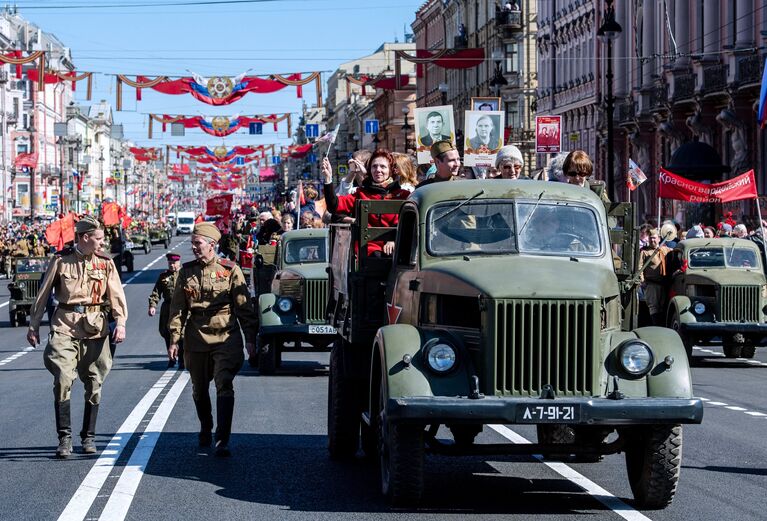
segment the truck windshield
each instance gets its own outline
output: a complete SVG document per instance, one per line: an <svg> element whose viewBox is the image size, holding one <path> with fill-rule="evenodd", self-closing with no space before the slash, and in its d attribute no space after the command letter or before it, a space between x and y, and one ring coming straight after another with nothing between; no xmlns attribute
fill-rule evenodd
<svg viewBox="0 0 767 521"><path fill-rule="evenodd" d="M431 210L428 220L428 251L433 255L450 255L472 253L493 254L518 252L550 255L593 256L601 254L601 236L595 212L586 207L549 203L497 201L479 201L471 202L457 209L458 202L437 206Z"/></svg>
<svg viewBox="0 0 767 521"><path fill-rule="evenodd" d="M178 220L178 224L194 224L194 218L190 217L179 217Z"/></svg>
<svg viewBox="0 0 767 521"><path fill-rule="evenodd" d="M705 247L692 249L688 255L688 267L691 268L759 268L759 262L757 254L754 250L747 248L734 246L730 247L720 247Z"/></svg>
<svg viewBox="0 0 767 521"><path fill-rule="evenodd" d="M327 257L326 242L324 238L307 238L305 239L293 239L287 242L285 249L285 254L284 259L286 264L311 263L323 263L327 262Z"/></svg>
<svg viewBox="0 0 767 521"><path fill-rule="evenodd" d="M49 258L26 258L16 261L16 273L27 273L42 272L46 271L49 263Z"/></svg>

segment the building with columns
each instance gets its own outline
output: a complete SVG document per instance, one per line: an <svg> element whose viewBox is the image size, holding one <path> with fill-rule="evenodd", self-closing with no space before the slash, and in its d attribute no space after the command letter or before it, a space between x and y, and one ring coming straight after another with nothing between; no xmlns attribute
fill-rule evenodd
<svg viewBox="0 0 767 521"><path fill-rule="evenodd" d="M660 166L670 166L675 152L685 143L696 141L710 145L729 169L725 179L755 169L759 193L767 193L767 133L756 126L756 111L767 43L767 12L761 0L737 0L726 2L695 0L668 0L664 2L615 2L615 16L623 31L613 44L615 115L614 150L615 170L612 174L616 197L623 201L628 197L624 181L629 157L638 163L650 180L631 195L638 202L640 218L648 219L658 214L656 181ZM605 44L595 37L603 19L604 3L594 1L540 0L539 63L541 75L537 101L539 114L563 114L564 144L567 149L582 148L594 158L598 177L605 179L607 141L604 103L606 92ZM682 221L689 220L681 204L663 201L662 215ZM755 209L748 203L736 203L717 210L732 210L737 220L749 220ZM547 157L539 157L539 163L545 163Z"/></svg>

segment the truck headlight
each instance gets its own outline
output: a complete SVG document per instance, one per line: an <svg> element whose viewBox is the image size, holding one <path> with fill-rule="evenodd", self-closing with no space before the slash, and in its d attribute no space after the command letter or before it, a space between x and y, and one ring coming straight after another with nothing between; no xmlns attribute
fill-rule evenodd
<svg viewBox="0 0 767 521"><path fill-rule="evenodd" d="M22 290L25 289L26 285L25 282L18 282L15 284L15 288L18 289Z"/></svg>
<svg viewBox="0 0 767 521"><path fill-rule="evenodd" d="M277 300L276 305L279 311L286 313L293 309L293 302L290 298L282 297Z"/></svg>
<svg viewBox="0 0 767 521"><path fill-rule="evenodd" d="M701 302L696 302L693 307L693 310L695 314L700 315L704 313L705 313L706 309L705 303Z"/></svg>
<svg viewBox="0 0 767 521"><path fill-rule="evenodd" d="M456 351L452 346L442 341L436 341L427 345L425 353L426 360L430 368L435 372L439 374L445 374L455 367L456 361Z"/></svg>
<svg viewBox="0 0 767 521"><path fill-rule="evenodd" d="M643 341L638 339L624 341L618 348L617 353L618 363L623 371L629 376L635 378L641 377L647 374L653 366L654 360L654 355L649 345Z"/></svg>

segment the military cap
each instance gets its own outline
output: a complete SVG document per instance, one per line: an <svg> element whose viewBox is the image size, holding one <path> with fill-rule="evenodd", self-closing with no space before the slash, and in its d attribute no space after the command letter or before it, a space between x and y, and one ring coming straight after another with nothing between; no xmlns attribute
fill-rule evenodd
<svg viewBox="0 0 767 521"><path fill-rule="evenodd" d="M431 147L430 151L432 158L436 159L440 155L444 153L452 150L456 150L451 141L447 140L441 140L434 143Z"/></svg>
<svg viewBox="0 0 767 521"><path fill-rule="evenodd" d="M166 253L166 258L170 261L174 261L172 262L179 261L181 257L181 255L180 254L169 252L170 253Z"/></svg>
<svg viewBox="0 0 767 521"><path fill-rule="evenodd" d="M98 230L101 226L98 220L90 215L86 215L76 222L75 229L78 234L83 234Z"/></svg>
<svg viewBox="0 0 767 521"><path fill-rule="evenodd" d="M218 241L221 239L221 233L213 223L207 222L201 222L194 225L193 234L203 236Z"/></svg>

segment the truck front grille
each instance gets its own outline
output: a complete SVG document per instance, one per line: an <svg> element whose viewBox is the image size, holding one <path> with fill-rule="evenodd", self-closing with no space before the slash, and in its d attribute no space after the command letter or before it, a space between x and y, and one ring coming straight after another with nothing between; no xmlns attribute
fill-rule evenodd
<svg viewBox="0 0 767 521"><path fill-rule="evenodd" d="M746 322L755 323L759 322L760 316L760 287L755 285L735 285L733 286L721 286L719 297L720 321L727 322Z"/></svg>
<svg viewBox="0 0 767 521"><path fill-rule="evenodd" d="M328 288L328 279L309 279L305 281L305 292L303 302L303 306L306 323L325 323L326 319L325 314L327 304Z"/></svg>
<svg viewBox="0 0 767 521"><path fill-rule="evenodd" d="M596 369L594 352L597 348L600 332L599 301L563 300L496 300L494 329L495 343L495 358L492 364L495 394L500 395L538 395L543 385L550 384L558 396L593 396Z"/></svg>
<svg viewBox="0 0 767 521"><path fill-rule="evenodd" d="M36 299L39 289L40 284L40 280L25 280L25 287L24 291L25 299L32 299L32 300Z"/></svg>

